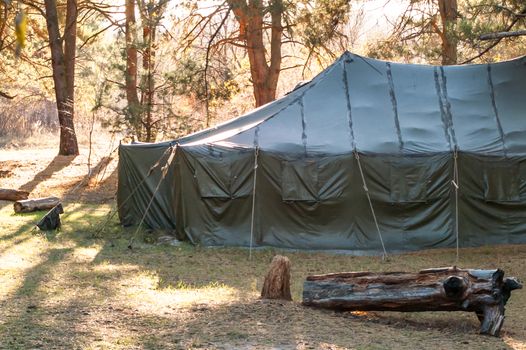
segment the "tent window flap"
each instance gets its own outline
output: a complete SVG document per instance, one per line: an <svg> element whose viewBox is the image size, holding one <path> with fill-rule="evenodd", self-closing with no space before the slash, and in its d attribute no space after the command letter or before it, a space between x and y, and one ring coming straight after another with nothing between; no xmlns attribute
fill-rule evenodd
<svg viewBox="0 0 526 350"><path fill-rule="evenodd" d="M299 161L286 161L282 162L282 199L285 201L318 201L318 167L316 161L306 160L301 160Z"/></svg>
<svg viewBox="0 0 526 350"><path fill-rule="evenodd" d="M484 189L484 198L486 201L505 202L514 202L520 200L519 179L519 166L511 163L506 164L506 163L493 162L491 163L486 163L484 167L483 177Z"/></svg>
<svg viewBox="0 0 526 350"><path fill-rule="evenodd" d="M195 178L197 182L199 193L202 198L222 198L226 199L231 197L229 189L230 187L230 183L231 173L229 164L222 159L207 159L206 161L202 160L198 160L196 163L195 172Z"/></svg>
<svg viewBox="0 0 526 350"><path fill-rule="evenodd" d="M419 164L416 167L414 161L406 160L397 160L391 162L390 173L390 200L393 202L403 203L410 202L425 202L428 198L428 191L429 175L424 163Z"/></svg>

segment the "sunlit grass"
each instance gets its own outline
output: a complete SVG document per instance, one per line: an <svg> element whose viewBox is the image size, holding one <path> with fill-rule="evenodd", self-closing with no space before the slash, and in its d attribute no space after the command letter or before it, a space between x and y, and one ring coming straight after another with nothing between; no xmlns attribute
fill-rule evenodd
<svg viewBox="0 0 526 350"><path fill-rule="evenodd" d="M0 349L50 348L115 349L213 348L300 349L385 349L419 348L423 343L438 349L449 349L468 341L468 348L486 349L503 348L524 349L526 340L526 319L522 310L526 303L525 293L521 290L513 295L508 306L503 338L482 337L477 334L477 321L475 315L464 313L335 313L305 308L300 305L303 280L307 275L341 271L369 270L374 271L414 270L455 264L455 251L446 249L391 256L388 262L376 257L360 257L312 252L279 252L290 258L292 265L291 289L295 302L265 302L258 299L264 275L273 256L280 251L273 249L255 250L250 260L246 249L210 249L183 244L177 247L146 243L146 232L140 231L131 249L127 248L135 230L121 230L114 217L111 222L105 223L111 205L66 204L61 231L45 234L31 230L43 213L15 215L9 205L0 209ZM523 279L526 275L526 246L500 246L461 250L460 267L490 268L501 267L508 273ZM95 234L104 223L108 224L100 235Z"/></svg>

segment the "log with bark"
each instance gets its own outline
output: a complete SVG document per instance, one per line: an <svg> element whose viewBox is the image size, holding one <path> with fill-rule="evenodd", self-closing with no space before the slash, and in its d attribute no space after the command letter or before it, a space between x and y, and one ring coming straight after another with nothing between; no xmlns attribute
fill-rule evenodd
<svg viewBox="0 0 526 350"><path fill-rule="evenodd" d="M0 188L0 200L14 201L23 200L27 199L29 195L29 192L11 189L6 189Z"/></svg>
<svg viewBox="0 0 526 350"><path fill-rule="evenodd" d="M460 269L455 267L422 270L417 273L395 272L378 273L366 272L353 272L308 276L304 284L303 305L345 311L397 311L402 312L425 311L470 311L476 313L481 323L480 333L498 336L504 320L504 307L513 290L523 288L516 278L504 278L504 271L499 269L493 270Z"/></svg>
<svg viewBox="0 0 526 350"><path fill-rule="evenodd" d="M14 204L14 211L17 213L24 213L36 211L41 210L49 210L58 205L60 202L59 198L55 197L44 197L46 198L29 199L16 201Z"/></svg>

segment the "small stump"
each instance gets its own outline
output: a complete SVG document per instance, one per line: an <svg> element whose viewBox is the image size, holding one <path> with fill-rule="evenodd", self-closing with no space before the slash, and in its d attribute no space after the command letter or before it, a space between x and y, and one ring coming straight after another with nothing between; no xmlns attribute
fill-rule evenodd
<svg viewBox="0 0 526 350"><path fill-rule="evenodd" d="M263 287L261 293L261 299L273 299L292 300L290 289L290 261L286 256L276 255L271 262L270 268L265 277Z"/></svg>
<svg viewBox="0 0 526 350"><path fill-rule="evenodd" d="M60 228L61 224L60 215L64 213L64 211L61 203L59 203L48 212L36 225L40 230L45 231L55 230Z"/></svg>

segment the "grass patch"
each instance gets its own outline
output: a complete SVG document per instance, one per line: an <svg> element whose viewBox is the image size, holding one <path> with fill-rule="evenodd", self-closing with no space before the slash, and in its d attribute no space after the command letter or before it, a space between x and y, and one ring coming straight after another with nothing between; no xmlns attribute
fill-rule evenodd
<svg viewBox="0 0 526 350"><path fill-rule="evenodd" d="M156 245L156 236L142 230L135 239L133 249L127 248L135 230L122 230L115 220L111 221L102 235L95 234L111 209L109 205L67 204L61 230L54 234L43 235L31 229L44 213L14 215L10 205L4 205L0 211L0 349L56 348L109 349L233 349L411 349L424 347L444 349L463 347L477 349L526 349L526 317L522 311L526 304L524 291L515 292L509 302L502 338L483 337L477 334L478 322L474 314L438 312L432 313L340 313L304 308L300 304L303 281L307 275L351 270L392 271L399 270L414 271L424 268L453 265L455 261L455 250L433 250L394 256L386 263L378 257L359 257L309 252L281 252L275 249L254 250L252 260L248 260L248 250L231 248L211 249L183 244L179 246ZM508 273L524 280L526 275L526 245L461 249L459 267L502 268ZM272 258L278 252L287 255L292 263L292 291L294 302L267 302L258 299L264 275Z"/></svg>

